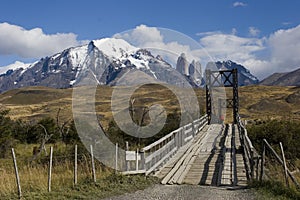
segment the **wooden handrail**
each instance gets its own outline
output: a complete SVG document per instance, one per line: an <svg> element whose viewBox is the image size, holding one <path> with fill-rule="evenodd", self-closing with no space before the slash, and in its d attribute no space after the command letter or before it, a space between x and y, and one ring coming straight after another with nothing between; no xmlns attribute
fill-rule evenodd
<svg viewBox="0 0 300 200"><path fill-rule="evenodd" d="M188 140L185 139L188 137L194 137L196 133L197 135L198 130L204 127L207 123L207 115L205 115L200 118L186 125L175 130L156 141L145 147L141 149L141 153L143 154L142 165L144 166L143 169L146 173L146 174L149 173L155 169L159 164L163 162L175 153L176 153L180 146L185 144ZM184 128L189 127L188 131L189 130L193 130L191 135L189 131L187 135ZM152 163L153 158L154 159L156 163ZM180 137L181 142L177 143ZM172 140L172 147L169 145ZM156 157L158 157L158 160L156 160Z"/></svg>

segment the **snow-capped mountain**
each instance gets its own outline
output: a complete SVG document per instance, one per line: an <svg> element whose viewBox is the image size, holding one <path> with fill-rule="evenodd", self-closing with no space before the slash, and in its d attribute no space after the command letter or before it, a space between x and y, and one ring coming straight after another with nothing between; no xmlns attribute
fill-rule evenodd
<svg viewBox="0 0 300 200"><path fill-rule="evenodd" d="M51 56L43 58L32 64L15 63L16 65L3 69L0 73L0 92L16 88L28 86L44 86L56 88L66 88L71 87L84 78L85 74L92 74L99 84L111 85L122 84L135 84L141 77L134 78L134 72L141 71L146 74L145 78L151 79L162 82L166 82L173 85L183 86L189 82L196 86L197 84L195 79L187 74L179 72L168 63L159 55L153 56L150 51L132 46L126 40L111 38L105 38L98 40L93 40L87 45L70 48ZM122 77L126 74L126 79Z"/></svg>
<svg viewBox="0 0 300 200"><path fill-rule="evenodd" d="M191 85L195 87L200 86L203 82L201 65L199 61L187 61L186 55L182 54L178 57L176 66L172 66L159 55L154 55L148 50L135 47L124 40L113 38L106 38L98 40L92 40L89 44L77 47L73 47L48 57L43 58L36 62L31 64L26 64L17 62L9 66L0 68L0 93L12 89L29 86L43 86L57 88L67 88L72 87L80 82L86 77L90 76L97 81L98 84L107 85L130 85L139 84L146 80L153 82L162 82L174 85L181 86ZM250 73L246 68L231 61L224 62L216 62L217 69L225 68L230 69L237 68L239 73L239 85L258 84L257 78Z"/></svg>
<svg viewBox="0 0 300 200"><path fill-rule="evenodd" d="M26 63L26 64L22 62L18 61L17 61L14 63L4 67L0 67L0 74L5 74L7 72L9 73L15 70L22 68L24 70L25 70L32 64L30 63ZM10 72L7 71L11 70L10 71Z"/></svg>

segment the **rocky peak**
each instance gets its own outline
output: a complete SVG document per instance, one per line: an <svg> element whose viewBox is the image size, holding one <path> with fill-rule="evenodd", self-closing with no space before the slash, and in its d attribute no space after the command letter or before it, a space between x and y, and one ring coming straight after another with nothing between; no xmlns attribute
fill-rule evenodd
<svg viewBox="0 0 300 200"><path fill-rule="evenodd" d="M186 55L183 53L178 57L176 66L176 70L182 74L187 75L189 75L189 69L188 71L189 64L186 58Z"/></svg>

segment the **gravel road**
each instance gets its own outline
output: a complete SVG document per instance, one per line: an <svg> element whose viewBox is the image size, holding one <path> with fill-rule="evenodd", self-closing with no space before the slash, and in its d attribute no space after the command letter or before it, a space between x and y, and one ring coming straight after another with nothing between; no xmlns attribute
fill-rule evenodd
<svg viewBox="0 0 300 200"><path fill-rule="evenodd" d="M254 192L248 189L229 189L217 187L202 186L196 185L155 185L142 191L138 191L134 193L126 194L119 196L107 198L107 200L162 200L193 200L197 199L210 200L252 200L256 199Z"/></svg>

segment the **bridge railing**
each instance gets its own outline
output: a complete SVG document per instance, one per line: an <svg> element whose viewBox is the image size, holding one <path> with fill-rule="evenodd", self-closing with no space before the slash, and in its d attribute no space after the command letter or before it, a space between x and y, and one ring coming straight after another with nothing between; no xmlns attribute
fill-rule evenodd
<svg viewBox="0 0 300 200"><path fill-rule="evenodd" d="M156 170L170 159L178 150L181 147L193 139L208 122L207 114L200 118L186 125L175 130L168 134L151 144L143 148L137 153L136 158L136 169L132 170L128 169L128 171L122 173L144 173L147 175Z"/></svg>
<svg viewBox="0 0 300 200"><path fill-rule="evenodd" d="M252 180L256 177L257 180L258 178L258 169L260 158L260 156L252 144L252 143L249 137L248 138L247 130L241 120L239 116L238 119L238 127L241 139L240 137L244 152L245 163L247 172L247 178Z"/></svg>

